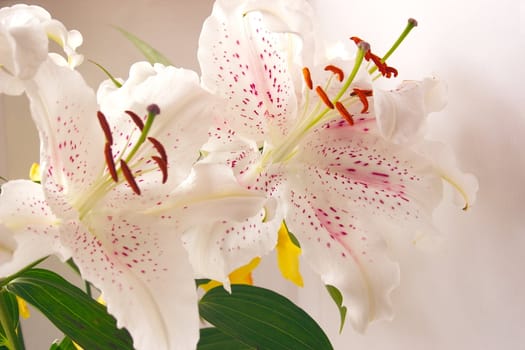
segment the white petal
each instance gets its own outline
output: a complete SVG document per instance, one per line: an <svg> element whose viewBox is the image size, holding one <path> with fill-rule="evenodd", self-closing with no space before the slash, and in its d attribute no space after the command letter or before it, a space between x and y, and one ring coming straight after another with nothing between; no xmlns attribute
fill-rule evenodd
<svg viewBox="0 0 525 350"><path fill-rule="evenodd" d="M478 182L475 176L471 174L462 172L458 166L452 149L447 145L437 142L432 142L428 141L423 143L416 145L416 150L421 154L431 159L434 166L444 181L450 184L454 188L456 195L454 198L456 204L466 209L476 201L476 196L479 186Z"/></svg>
<svg viewBox="0 0 525 350"><path fill-rule="evenodd" d="M205 21L200 38L198 55L201 68L203 85L228 101L226 113L233 113L236 118L227 118L230 124L230 129L260 143L269 127L284 133L291 121L289 117L294 115L297 108L295 95L294 74L300 74L300 69L290 68L291 64L286 47L292 39L287 35L271 32L266 26L263 15L259 12L250 12L256 7L255 2L249 3L219 1L215 3L211 16ZM291 55L295 57L294 53L297 48L293 45Z"/></svg>
<svg viewBox="0 0 525 350"><path fill-rule="evenodd" d="M389 259L385 242L377 232L366 229L367 222L343 208L338 207L338 203L324 203L323 207L318 207L322 194L317 191L312 192L304 188L295 187L291 197L290 213L286 217L288 226L292 233L296 235L300 242L304 258L315 272L320 275L324 283L338 288L343 296L343 304L348 308L347 315L354 328L362 332L373 320L388 319L392 318L392 313L389 293L399 284L399 275L398 266ZM316 203L312 202L311 198L317 198Z"/></svg>
<svg viewBox="0 0 525 350"><path fill-rule="evenodd" d="M277 242L277 232L282 220L281 216L270 219L265 218L266 214L263 210L257 215L240 222L229 220L217 221L207 225L199 225L186 232L183 237L184 245L189 254L193 269L197 278L207 278L219 281L224 284L225 288L229 289L230 282L227 274L251 261L255 257L261 257L272 251Z"/></svg>
<svg viewBox="0 0 525 350"><path fill-rule="evenodd" d="M395 143L413 142L415 138L419 135L429 113L440 110L445 104L445 88L443 83L436 79L428 78L422 81L404 81L395 91L383 91L378 89L374 89L374 111L380 131L385 138Z"/></svg>
<svg viewBox="0 0 525 350"><path fill-rule="evenodd" d="M0 276L5 277L17 272L31 263L52 254L56 254L60 259L64 260L68 258L68 252L59 244L58 228L59 220L55 217L46 203L41 185L25 180L16 180L3 184L0 199Z"/></svg>
<svg viewBox="0 0 525 350"><path fill-rule="evenodd" d="M26 93L30 99L32 116L39 132L41 143L41 166L44 186L47 190L49 204L54 207L55 212L61 214L67 208L62 208L65 196L66 200L74 206L78 198L83 198L92 191L92 186L96 178L100 176L105 166L103 133L98 123L96 112L97 107L94 93L87 85L79 73L66 67L60 67L49 60L42 64L32 83L27 85Z"/></svg>
<svg viewBox="0 0 525 350"><path fill-rule="evenodd" d="M90 227L91 232L86 231L83 225L71 221L62 231L63 243L72 249L74 262L78 265L82 276L101 290L108 305L108 311L116 317L118 326L127 328L133 338L135 348L139 350L160 349L195 349L199 334L199 323L196 291L191 268L187 255L181 244L180 237L166 221L129 212L130 213L94 213L86 218L86 226Z"/></svg>
<svg viewBox="0 0 525 350"><path fill-rule="evenodd" d="M158 208L163 211L174 213L177 217L179 228L183 231L202 222L211 222L229 219L239 221L243 221L247 218L258 214L268 202L265 193L246 189L237 182L230 167L219 164L212 164L200 163L195 166L187 180L172 193L165 206Z"/></svg>

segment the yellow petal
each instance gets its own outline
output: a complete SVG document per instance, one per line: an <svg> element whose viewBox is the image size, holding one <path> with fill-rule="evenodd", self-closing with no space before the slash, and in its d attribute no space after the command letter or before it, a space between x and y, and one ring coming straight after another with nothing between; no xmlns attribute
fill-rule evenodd
<svg viewBox="0 0 525 350"><path fill-rule="evenodd" d="M261 260L260 256L252 259L249 263L235 270L229 274L229 279L232 284L246 284L251 285L253 284L252 271L257 267ZM203 290L207 291L223 284L217 281L213 280L209 282L200 286Z"/></svg>
<svg viewBox="0 0 525 350"><path fill-rule="evenodd" d="M40 183L41 182L41 178L40 167L38 163L33 163L30 169L29 176L30 180L34 182Z"/></svg>
<svg viewBox="0 0 525 350"><path fill-rule="evenodd" d="M26 302L22 299L18 297L16 297L18 305L19 311L20 316L25 319L26 319L30 317L30 312Z"/></svg>
<svg viewBox="0 0 525 350"><path fill-rule="evenodd" d="M299 261L299 257L301 254L301 250L291 239L290 234L285 223L283 221L278 233L278 242L276 247L278 264L280 270L283 277L291 281L298 286L302 287L304 285L302 277L300 273Z"/></svg>

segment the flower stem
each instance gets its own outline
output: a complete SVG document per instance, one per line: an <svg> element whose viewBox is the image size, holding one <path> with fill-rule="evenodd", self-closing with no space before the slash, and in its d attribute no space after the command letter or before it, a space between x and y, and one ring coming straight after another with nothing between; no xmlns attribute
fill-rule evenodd
<svg viewBox="0 0 525 350"><path fill-rule="evenodd" d="M3 345L9 350L24 350L25 348L23 341L17 332L17 328L21 326L16 327L12 326L16 323L11 318L11 314L8 303L6 301L7 296L4 294L8 291L2 290L0 297L0 324L4 332L5 337Z"/></svg>

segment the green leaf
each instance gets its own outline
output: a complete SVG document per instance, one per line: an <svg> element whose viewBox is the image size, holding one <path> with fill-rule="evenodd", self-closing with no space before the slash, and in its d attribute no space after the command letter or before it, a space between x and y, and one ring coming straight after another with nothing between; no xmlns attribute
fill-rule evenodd
<svg viewBox="0 0 525 350"><path fill-rule="evenodd" d="M6 346L7 348L21 350L25 349L23 338L20 327L19 318L19 312L18 303L16 299L16 296L3 289L0 292L0 332L1 344Z"/></svg>
<svg viewBox="0 0 525 350"><path fill-rule="evenodd" d="M49 350L77 350L73 342L70 338L66 337L59 343L53 343L50 348Z"/></svg>
<svg viewBox="0 0 525 350"><path fill-rule="evenodd" d="M91 350L99 349L103 350L116 349L120 350L133 349L131 337L125 329L118 329L114 318L108 314L105 307L86 295L83 291L53 272L41 269L30 269L10 280L5 289L19 296L38 309L59 329L81 347Z"/></svg>
<svg viewBox="0 0 525 350"><path fill-rule="evenodd" d="M114 85L118 88L122 87L122 83L121 83L104 67L100 64L92 60L87 60L91 63L94 64L106 74L108 78L112 81Z"/></svg>
<svg viewBox="0 0 525 350"><path fill-rule="evenodd" d="M340 323L340 327L339 332L341 333L343 329L345 323L347 310L346 306L343 306L343 298L342 294L339 290L339 289L334 286L330 285L326 285L326 288L334 301L339 310L341 320Z"/></svg>
<svg viewBox="0 0 525 350"><path fill-rule="evenodd" d="M135 45L135 46L144 56L151 64L160 63L166 65L172 65L170 61L161 53L152 47L144 41L133 34L119 27L114 27L118 30L132 43Z"/></svg>
<svg viewBox="0 0 525 350"><path fill-rule="evenodd" d="M238 341L230 336L225 334L219 330L215 328L205 328L200 330L200 339L196 350L222 350L226 349L231 350L256 350L256 348L249 346Z"/></svg>
<svg viewBox="0 0 525 350"><path fill-rule="evenodd" d="M195 279L195 283L197 288L202 285L204 285L210 282L212 280L208 279Z"/></svg>
<svg viewBox="0 0 525 350"><path fill-rule="evenodd" d="M214 288L204 295L199 303L199 312L202 317L222 332L250 346L260 350L284 350L288 349L317 350L333 349L326 335L317 323L304 311L286 298L272 291L258 287L246 285L232 285L232 294L225 291L222 286Z"/></svg>

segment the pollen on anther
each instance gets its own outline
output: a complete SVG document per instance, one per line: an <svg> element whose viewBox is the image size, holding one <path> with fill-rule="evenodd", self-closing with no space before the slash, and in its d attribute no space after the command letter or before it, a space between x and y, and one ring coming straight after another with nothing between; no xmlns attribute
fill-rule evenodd
<svg viewBox="0 0 525 350"><path fill-rule="evenodd" d="M105 135L106 140L109 144L113 144L113 139L110 127L105 116L101 111L97 111L97 116L101 127Z"/></svg>
<svg viewBox="0 0 525 350"><path fill-rule="evenodd" d="M118 177L114 162L111 146L111 145L108 140L105 145L105 158L108 169L109 172L112 178L115 182L118 182Z"/></svg>
<svg viewBox="0 0 525 350"><path fill-rule="evenodd" d="M148 139L153 145L161 157L164 162L167 163L168 161L167 153L166 152L164 147L161 143L161 142L156 139L152 137L148 137Z"/></svg>
<svg viewBox="0 0 525 350"><path fill-rule="evenodd" d="M144 126L144 124L142 120L137 114L132 111L128 110L126 110L125 113L129 115L133 121L141 131L143 130Z"/></svg>
<svg viewBox="0 0 525 350"><path fill-rule="evenodd" d="M168 172L167 163L160 157L156 156L152 156L152 158L157 164L162 173L162 182L163 184L166 183L168 176Z"/></svg>
<svg viewBox="0 0 525 350"><path fill-rule="evenodd" d="M328 108L333 109L334 109L334 105L333 104L330 100L326 93L322 88L321 86L317 86L315 90L316 90L316 92Z"/></svg>
<svg viewBox="0 0 525 350"><path fill-rule="evenodd" d="M338 76L339 83L340 82L342 82L344 78L344 73L342 69L333 65L328 65L324 68L326 72L327 71L330 71L336 75Z"/></svg>
<svg viewBox="0 0 525 350"><path fill-rule="evenodd" d="M131 171L129 167L125 161L121 159L120 162L121 167L123 175L135 194L140 195L141 193L140 189L137 184L135 179L133 176Z"/></svg>
<svg viewBox="0 0 525 350"><path fill-rule="evenodd" d="M360 113L364 113L368 111L369 105L367 97L373 96L372 95L373 91L371 90L363 90L355 88L354 88L352 94L351 92L351 96L358 96L359 99L363 105L363 107Z"/></svg>
<svg viewBox="0 0 525 350"><path fill-rule="evenodd" d="M302 71L304 80L308 88L311 90L313 89L313 83L312 81L310 72L308 68L306 67L304 67Z"/></svg>
<svg viewBox="0 0 525 350"><path fill-rule="evenodd" d="M349 113L345 107L341 102L337 101L335 105L336 108L340 114L349 124L349 125L353 125L354 123L352 115Z"/></svg>

